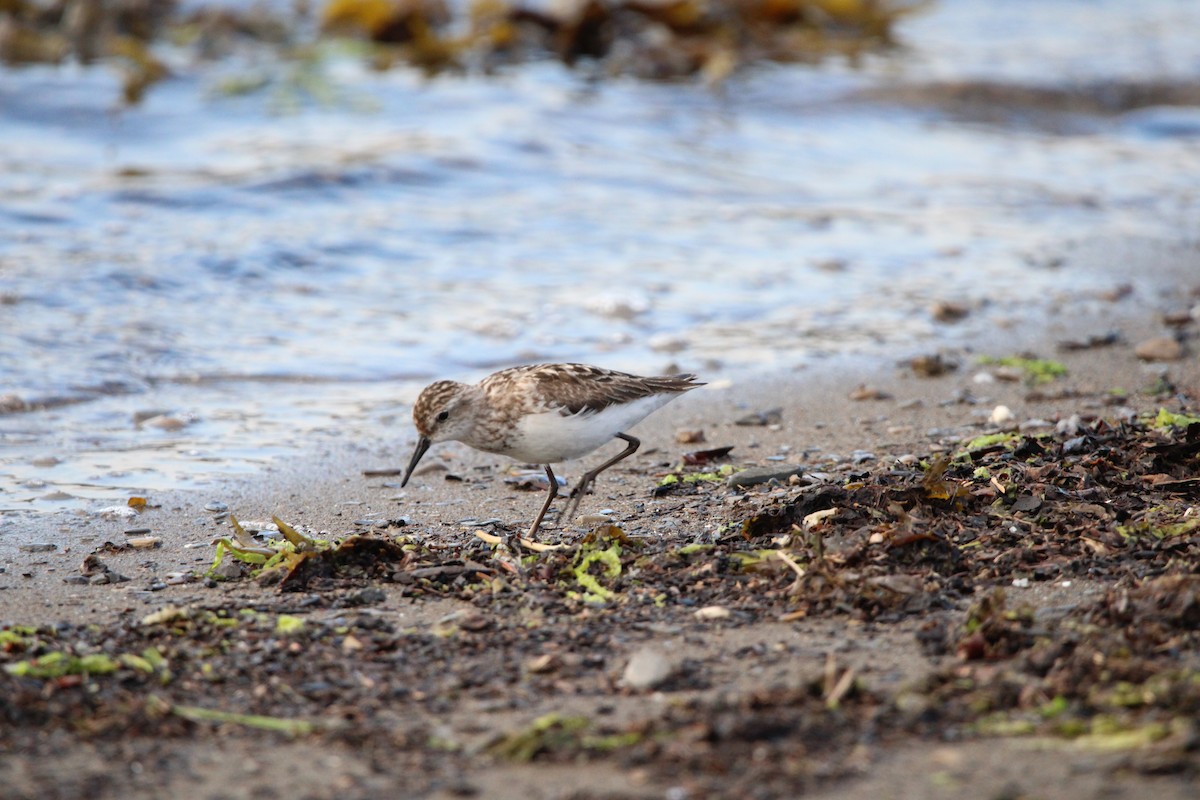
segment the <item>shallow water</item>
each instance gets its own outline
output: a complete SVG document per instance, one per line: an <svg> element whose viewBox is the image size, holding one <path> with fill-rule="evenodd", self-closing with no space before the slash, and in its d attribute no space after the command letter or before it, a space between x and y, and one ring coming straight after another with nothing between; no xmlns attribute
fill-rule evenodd
<svg viewBox="0 0 1200 800"><path fill-rule="evenodd" d="M720 88L614 80L593 85L555 65L528 65L498 77L424 79L403 70L378 75L331 51L320 65L326 103L276 91L231 98L214 90L235 67L180 67L137 108L119 109L117 76L104 68L31 68L0 73L0 405L46 407L0 415L0 509L7 513L87 508L269 468L277 460L313 452L330 437L403 438L408 404L430 376L474 377L496 366L531 360L582 360L633 370L693 369L710 377L797 366L827 353L874 353L947 344L1004 326L1035 323L1067 301L1085 315L1092 292L1124 280L1151 287L1153 274L1120 275L1120 265L1072 257L1074 245L1098 238L1172 240L1195 232L1200 204L1200 108L1139 108L1066 118L1054 108L992 108L985 121L943 102L889 102L894 91L938 81L998 81L1070 91L1114 83L1200 83L1200 7L1191 2L962 2L940 4L899 28L903 48L861 66L763 67ZM941 299L967 302L978 310L953 328L932 321L928 305Z"/></svg>

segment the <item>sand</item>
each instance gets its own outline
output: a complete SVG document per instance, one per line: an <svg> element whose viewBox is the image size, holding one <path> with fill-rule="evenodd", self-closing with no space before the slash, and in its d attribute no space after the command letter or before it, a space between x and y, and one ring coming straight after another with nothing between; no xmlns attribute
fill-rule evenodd
<svg viewBox="0 0 1200 800"><path fill-rule="evenodd" d="M1005 329L940 354L959 367L939 377L919 377L907 359L940 351L936 344L868 359L827 359L787 373L728 380L718 374L705 389L683 396L637 428L643 450L603 476L582 512L604 510L632 536L647 535L667 524L710 535L725 499L711 494L712 515L672 497L651 498L649 488L685 450L730 445L736 466L800 463L811 473L834 473L857 456L870 465L928 452L931 444L956 431L967 437L987 430L995 407L1007 405L1015 423L1149 412L1186 403L1194 413L1200 393L1197 323L1168 327L1161 314L1200 301L1186 282L1155 294L1089 301L1092 311L1082 321L1068 309L1038 328ZM212 560L211 539L228 533L227 521L204 506L221 501L243 520L266 520L275 514L306 531L338 537L355 530L358 520L407 520L405 527L377 528L378 535L466 536L487 519L518 525L535 514L541 496L505 486L505 460L452 445L439 446L425 458L430 464L401 492L397 477L364 476L364 471L403 467L414 435L402 428L388 441L356 442L204 494L149 498L154 507L133 521L46 518L0 541L6 572L0 576L0 620L9 625L126 624L167 606L248 607L279 602L278 590L245 580L154 587L169 573L203 570ZM116 753L137 754L136 733L125 750L103 736L58 732L31 750L0 756L0 777L6 796L366 797L471 794L489 797L630 797L689 796L684 772L674 783L653 769L600 759L577 763L513 763L482 752L464 757L456 780L406 784L399 773L347 742L200 726L196 731L157 743L154 761L115 764ZM547 713L574 711L620 721L654 716L688 698L744 694L764 685L801 684L834 661L839 669L854 668L863 684L887 691L916 681L948 661L923 655L915 637L921 614L890 624L862 624L845 615L831 614L787 623L770 618L697 632L681 624L607 632L613 676L631 653L648 643L701 665L704 686L646 694L615 688L609 694L547 695L545 700L503 709L466 696L446 698L444 721L468 750ZM1055 747L1017 737L941 741L914 737L863 751L852 773L796 785L826 797L1194 797L1196 761L1182 774L1159 776L1121 769L1115 754ZM369 610L408 629L429 629L475 608L454 598L404 598L396 585L383 584L384 599ZM1005 356L1026 351L1063 362L1069 374L1035 392L1021 381L980 382L979 355ZM163 542L157 549L99 553L105 564L131 580L106 586L63 583L105 541L122 542L129 527L149 527ZM1104 586L1076 581L1037 583L1010 591L1038 608L1093 602ZM1184 338L1187 354L1178 361L1151 364L1135 356L1137 344L1164 335ZM786 647L790 656L768 668L745 668L746 652ZM1066 351L1058 343L1102 335L1117 328L1123 339L1108 346ZM733 424L746 413L781 408L780 424L756 427ZM16 541L58 541L54 553L17 551ZM1177 396L1143 394L1165 374L1177 388ZM703 430L704 444L679 444L677 430ZM577 533L547 530L547 541L570 541ZM559 473L575 479L583 467L574 462ZM1184 277L1195 263L1185 258L1174 262ZM397 700L396 714L424 714ZM588 625L604 626L604 611L590 614Z"/></svg>

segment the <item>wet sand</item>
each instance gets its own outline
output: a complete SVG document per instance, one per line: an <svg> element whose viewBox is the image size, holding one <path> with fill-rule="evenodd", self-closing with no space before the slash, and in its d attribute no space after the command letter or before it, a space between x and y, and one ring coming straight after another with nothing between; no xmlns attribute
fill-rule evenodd
<svg viewBox="0 0 1200 800"><path fill-rule="evenodd" d="M956 655L927 656L916 636L928 614L898 614L880 621L834 611L788 622L757 612L704 623L682 597L643 611L614 604L560 611L563 600L545 586L525 591L483 545L470 545L474 531L528 523L541 496L508 487L504 460L445 444L430 453L427 467L401 492L397 478L362 473L405 465L413 437L405 425L390 441L354 442L205 495L158 498L137 519L87 520L54 516L0 539L0 619L6 626L73 625L126 630L154 611L172 607L298 616L319 631L332 631L349 619L356 646L337 634L352 698L386 676L402 688L413 670L411 695L396 687L369 712L346 708L336 680L321 690L297 688L300 663L268 659L207 683L180 676L160 689L175 702L256 713L262 693L317 692L324 701L296 701L297 715L310 716L322 703L347 729L291 737L234 724L183 722L146 736L138 726L157 717L143 707L132 724L104 725L122 712L99 701L68 702L88 682L117 682L118 675L47 683L31 696L32 679L3 676L10 729L0 767L7 796L376 797L410 796L597 797L720 796L722 783L696 784L682 765L673 776L653 760L598 756L523 761L496 754L495 742L548 714L579 715L618 728L683 714L688 706L778 691L781 704L804 702L786 691L853 669L857 686L888 697L953 663ZM1173 266L1181 280L1158 295L1096 300L1106 311L1079 321L1068 309L1040 330L1004 331L968 350L941 353L958 368L938 377L919 377L906 362L936 347L866 363L833 362L759 380L723 381L683 397L637 428L643 450L602 476L583 514L604 510L630 537L669 537L681 545L718 541L721 526L740 518L733 492L723 487L655 498L651 490L687 450L733 446L729 463L741 467L797 464L833 483L912 455L925 459L937 442L995 431L987 417L1004 404L1018 423L1175 411L1200 408L1199 322L1166 325L1161 316L1198 303L1194 250L1184 246ZM924 796L1193 797L1197 764L1194 748L1167 776L1130 768L1130 749L1102 753L1018 736L945 740L932 736L873 740L868 735L822 770L820 751L792 787L830 797ZM205 543L229 531L224 517L204 508L217 501L247 522L278 516L312 535L340 538L353 532L456 544L502 577L493 605L380 581L329 582L296 594L243 579L161 586L167 573L206 569L214 553ZM420 673L456 670L400 651L384 674L355 666L372 652L364 618L422 638L424 648L471 632L478 681L437 699L422 695ZM1039 388L1017 381L979 382L979 355L1005 356L1025 351L1064 363L1069 375ZM1093 604L1111 585L1100 580L1038 581L1008 589L1014 601L1045 609ZM621 682L629 656L648 645L667 653L687 678L640 693ZM83 586L63 583L92 552L128 582ZM1150 364L1134 355L1138 344L1163 335L1184 340L1183 359ZM161 548L108 552L103 542L123 542L130 528L150 528ZM1121 342L1065 352L1057 344L1103 335L1116 328ZM734 424L746 414L778 407L781 421L764 427ZM64 698L40 718L14 698L29 696ZM545 542L576 544L584 532L549 527ZM60 544L54 552L29 553L16 546L37 538ZM290 646L296 660L324 643L315 634ZM681 429L704 431L703 444L679 444ZM354 738L384 729L392 739L367 745ZM365 587L383 590L355 607L348 598ZM960 620L976 596L941 612ZM781 796L778 774L755 794ZM787 485L748 490L750 496L793 491ZM1166 375L1175 392L1145 394ZM752 751L737 767L752 775L759 766ZM522 659L520 666L487 660L489 654ZM1195 670L1195 655L1184 653L1178 666ZM575 478L583 467L569 463L560 474Z"/></svg>

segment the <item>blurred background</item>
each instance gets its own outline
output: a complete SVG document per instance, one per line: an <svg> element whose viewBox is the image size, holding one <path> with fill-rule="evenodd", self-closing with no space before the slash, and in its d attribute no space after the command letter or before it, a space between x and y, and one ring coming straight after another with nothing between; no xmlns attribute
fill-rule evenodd
<svg viewBox="0 0 1200 800"><path fill-rule="evenodd" d="M192 487L315 454L331 440L402 442L410 434L407 404L431 377L475 378L497 367L535 360L580 360L633 371L697 370L710 380L798 370L829 359L882 359L974 341L1013 342L1057 314L1101 319L1115 296L1152 292L1163 277L1120 256L1144 243L1195 241L1200 209L1200 4L1192 0L895 0L330 0L326 2L204 2L0 0L0 518L84 508L132 495Z"/></svg>

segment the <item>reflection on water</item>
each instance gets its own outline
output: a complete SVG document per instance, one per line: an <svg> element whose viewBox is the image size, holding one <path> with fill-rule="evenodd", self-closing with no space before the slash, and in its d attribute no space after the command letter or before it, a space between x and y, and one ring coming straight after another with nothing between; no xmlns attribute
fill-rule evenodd
<svg viewBox="0 0 1200 800"><path fill-rule="evenodd" d="M1071 260L1071 245L1097 236L1170 238L1196 218L1200 148L1194 109L1135 109L1127 115L1094 116L1072 136L1037 126L1037 110L972 120L930 102L905 106L897 89L948 79L1018 80L1070 90L1077 82L1197 80L1200 61L1176 58L1200 14L1188 3L1022 3L1028 14L969 0L946 3L900 30L907 51L861 70L774 67L735 79L721 90L620 80L587 87L554 65L524 67L504 77L424 80L407 73L372 74L351 61L328 64L338 102L280 115L260 96L228 98L211 93L213 75L185 73L156 87L141 107L114 111L115 79L102 69L35 68L0 75L0 410L0 500L0 509L55 509L132 492L187 486L305 452L326 436L377 438L430 375L459 376L534 358L586 360L640 371L675 365L711 374L795 366L821 353L867 352L975 334L1026 319L1115 279L1096 264ZM930 320L929 304L939 299L964 301L980 310L952 329ZM1020 57L983 58L1020 40ZM153 411L174 422L147 425Z"/></svg>

